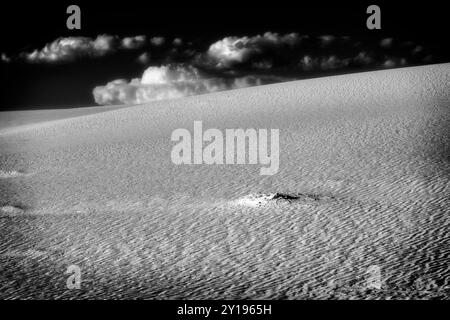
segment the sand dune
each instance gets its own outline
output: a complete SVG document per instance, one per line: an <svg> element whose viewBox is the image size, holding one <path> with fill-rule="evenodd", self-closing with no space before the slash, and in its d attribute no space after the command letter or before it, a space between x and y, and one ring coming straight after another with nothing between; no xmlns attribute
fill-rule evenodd
<svg viewBox="0 0 450 320"><path fill-rule="evenodd" d="M450 148L450 63L314 79L228 91L68 117L49 117L50 121L0 128L0 296L4 298L24 297L31 298L273 298L358 298L449 297L450 279ZM280 128L280 170L273 176L259 176L260 165L174 165L171 161L171 132L178 128L192 129L194 120L201 120L207 128ZM83 276L81 290L67 290L65 269L72 264L80 266ZM381 290L367 290L367 272L373 266L380 266L383 284ZM431 286L431 290L416 287L419 281Z"/></svg>
<svg viewBox="0 0 450 320"><path fill-rule="evenodd" d="M101 107L97 106L95 107L89 107L65 109L24 110L16 111L4 111L0 112L0 133L8 129L16 127L20 127L24 129L30 126L47 122L93 114L119 109L125 106L113 106Z"/></svg>

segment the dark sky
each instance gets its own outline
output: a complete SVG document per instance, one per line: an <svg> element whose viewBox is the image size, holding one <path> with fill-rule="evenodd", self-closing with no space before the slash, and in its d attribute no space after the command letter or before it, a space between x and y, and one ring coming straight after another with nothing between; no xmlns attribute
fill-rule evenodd
<svg viewBox="0 0 450 320"><path fill-rule="evenodd" d="M194 3L166 1L158 3L153 1L73 1L30 1L26 3L15 1L11 4L3 3L0 17L2 45L0 51L12 56L38 49L60 37L79 36L95 37L100 34L127 36L143 34L148 36L179 37L187 41L193 41L198 51L206 50L210 44L227 36L252 36L268 31L282 33L296 32L300 34L315 35L333 34L339 36L346 35L359 40L376 42L386 36L422 44L433 54L434 62L450 61L448 38L447 12L443 5L427 1L416 5L406 1L397 1L395 6L386 2L360 1L343 5L336 2L278 1L265 4L260 1L207 1ZM126 55L116 55L112 57L105 57L101 62L97 59L86 59L62 65L32 64L22 62L0 63L2 95L0 102L0 109L22 109L87 106L95 104L92 95L92 88L118 78L130 79L141 75L145 68L141 65L132 62L131 57ZM379 4L382 14L382 30L368 30L366 26L366 9L369 4ZM78 31L66 29L66 7L71 4L78 4L81 8L82 29Z"/></svg>

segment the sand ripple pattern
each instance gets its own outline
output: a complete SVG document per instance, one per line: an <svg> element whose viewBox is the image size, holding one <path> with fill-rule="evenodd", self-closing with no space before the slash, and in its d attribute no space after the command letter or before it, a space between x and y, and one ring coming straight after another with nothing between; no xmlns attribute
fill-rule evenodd
<svg viewBox="0 0 450 320"><path fill-rule="evenodd" d="M445 64L309 80L226 92L115 110L8 130L0 134L0 298L84 298L291 299L450 298L450 260L450 64ZM174 166L170 160L170 132L176 128L192 128L193 120L203 120L205 128L280 128L280 172L273 176L259 176L259 166ZM71 265L79 266L82 273L81 290L68 290L66 268ZM372 270L380 270L379 289L368 286ZM13 172L34 173L22 175Z"/></svg>

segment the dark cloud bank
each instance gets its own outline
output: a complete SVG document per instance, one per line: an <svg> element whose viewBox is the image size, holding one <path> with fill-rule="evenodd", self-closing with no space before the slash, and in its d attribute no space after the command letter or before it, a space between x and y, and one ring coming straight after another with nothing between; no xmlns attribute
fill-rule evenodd
<svg viewBox="0 0 450 320"><path fill-rule="evenodd" d="M133 64L133 70L140 68L142 73L139 77L129 78L127 74L91 89L96 103L101 105L122 104L137 104L157 100L183 97L192 95L298 79L321 75L432 63L434 59L432 53L419 44L397 40L392 38L383 38L369 43L349 37L328 35L316 36L301 35L297 33L281 34L268 32L260 35L237 37L233 36L223 38L208 44L191 42L179 38L149 37L142 35L123 37L108 35L100 35L94 38L82 37L59 38L40 49L19 53L15 55L1 54L2 64L71 65L81 60L96 64L112 57L127 57L120 60L121 70L126 69L126 63Z"/></svg>

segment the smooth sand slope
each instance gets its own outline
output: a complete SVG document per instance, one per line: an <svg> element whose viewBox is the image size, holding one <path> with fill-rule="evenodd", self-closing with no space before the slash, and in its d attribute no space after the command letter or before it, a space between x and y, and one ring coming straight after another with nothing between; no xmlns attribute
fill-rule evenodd
<svg viewBox="0 0 450 320"><path fill-rule="evenodd" d="M114 110L125 107L123 106L98 106L94 107L75 108L67 109L54 109L34 110L4 111L0 112L0 133L10 128L17 127L22 127L22 129L46 122L64 119Z"/></svg>
<svg viewBox="0 0 450 320"><path fill-rule="evenodd" d="M0 297L5 298L106 298L306 298L449 297L450 275L450 64L443 64L323 78L256 87L149 104L31 125L0 127ZM260 165L174 165L171 161L171 134L174 129L187 127L192 133L194 120L203 120L203 128L280 128L280 170L273 176L259 176ZM81 290L67 290L65 270L74 263L83 271ZM380 267L382 290L366 290L368 271ZM269 194L259 206L248 205L260 193ZM293 199L271 199L276 192L291 195ZM428 285L428 292L420 284Z"/></svg>

